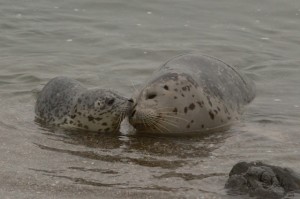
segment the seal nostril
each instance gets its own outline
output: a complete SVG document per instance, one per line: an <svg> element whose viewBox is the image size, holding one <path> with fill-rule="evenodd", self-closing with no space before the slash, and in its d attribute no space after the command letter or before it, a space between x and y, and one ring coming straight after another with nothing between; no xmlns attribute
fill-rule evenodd
<svg viewBox="0 0 300 199"><path fill-rule="evenodd" d="M132 118L135 114L137 112L135 111L137 110L134 110L131 115Z"/></svg>
<svg viewBox="0 0 300 199"><path fill-rule="evenodd" d="M131 98L127 100L130 102L133 103L135 101Z"/></svg>

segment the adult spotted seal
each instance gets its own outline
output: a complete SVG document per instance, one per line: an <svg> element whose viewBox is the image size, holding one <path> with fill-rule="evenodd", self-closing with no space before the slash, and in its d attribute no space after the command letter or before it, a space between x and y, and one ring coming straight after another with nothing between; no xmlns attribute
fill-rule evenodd
<svg viewBox="0 0 300 199"><path fill-rule="evenodd" d="M86 88L78 81L65 77L56 77L48 82L39 94L36 102L35 111L37 118L46 123L57 125L64 127L69 127L101 132L113 132L118 130L121 122L130 109L132 104L132 100L125 98L113 91L104 89L96 89L90 90Z"/></svg>
<svg viewBox="0 0 300 199"><path fill-rule="evenodd" d="M195 133L214 130L219 130L227 127L234 121L238 119L243 107L254 99L255 95L255 87L252 81L240 73L233 67L215 58L205 55L188 54L175 57L163 64L153 75L141 90L133 97L135 104L129 119L130 123L140 132L153 133L162 133L166 134L173 133Z"/></svg>

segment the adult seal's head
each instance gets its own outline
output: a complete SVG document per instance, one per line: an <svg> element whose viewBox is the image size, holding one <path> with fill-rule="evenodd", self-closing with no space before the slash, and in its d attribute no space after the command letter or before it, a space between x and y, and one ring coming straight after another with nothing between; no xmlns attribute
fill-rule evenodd
<svg viewBox="0 0 300 199"><path fill-rule="evenodd" d="M196 133L208 131L219 130L226 128L234 121L238 119L244 105L248 103L254 98L255 94L254 87L251 81L238 72L236 69L215 58L202 55L189 54L176 57L168 61L158 69L140 91L134 98L135 104L129 121L139 132L168 134L175 133Z"/></svg>
<svg viewBox="0 0 300 199"><path fill-rule="evenodd" d="M37 116L40 121L68 128L76 128L101 132L113 132L118 130L121 122L132 106L132 101L111 90L105 89L95 89L91 90L87 89L78 81L65 77L57 77L48 82L39 95L36 103L35 110Z"/></svg>

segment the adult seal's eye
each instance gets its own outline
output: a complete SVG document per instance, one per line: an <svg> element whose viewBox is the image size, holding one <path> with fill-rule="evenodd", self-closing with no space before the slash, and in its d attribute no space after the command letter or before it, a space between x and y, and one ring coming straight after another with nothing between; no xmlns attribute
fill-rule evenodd
<svg viewBox="0 0 300 199"><path fill-rule="evenodd" d="M112 105L114 103L115 99L111 98L113 99L106 99L106 104L108 105Z"/></svg>
<svg viewBox="0 0 300 199"><path fill-rule="evenodd" d="M158 95L155 93L148 93L146 97L146 99L153 99Z"/></svg>

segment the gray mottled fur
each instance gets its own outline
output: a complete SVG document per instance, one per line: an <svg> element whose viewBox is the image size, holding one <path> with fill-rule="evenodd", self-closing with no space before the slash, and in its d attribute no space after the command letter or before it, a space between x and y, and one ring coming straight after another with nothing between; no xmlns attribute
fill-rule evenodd
<svg viewBox="0 0 300 199"><path fill-rule="evenodd" d="M91 90L87 89L78 81L65 77L56 77L48 82L40 93L36 101L35 112L38 118L44 122L61 126L104 132L116 131L119 127L120 122L131 107L131 102L129 102L127 98L123 97L115 92L107 89L95 89Z"/></svg>

